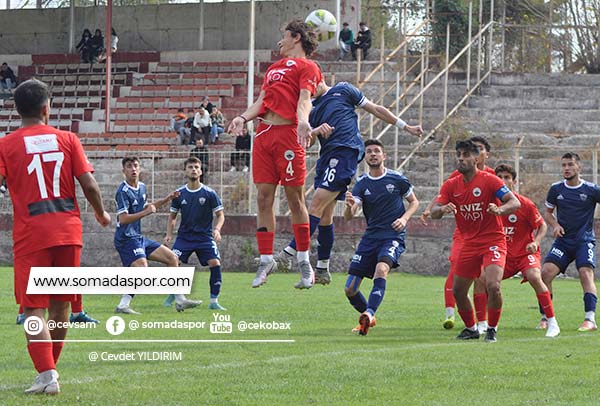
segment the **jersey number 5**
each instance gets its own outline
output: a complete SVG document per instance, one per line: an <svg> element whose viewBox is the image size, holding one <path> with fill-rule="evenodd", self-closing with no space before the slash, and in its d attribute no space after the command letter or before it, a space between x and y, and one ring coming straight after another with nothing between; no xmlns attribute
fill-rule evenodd
<svg viewBox="0 0 600 406"><path fill-rule="evenodd" d="M51 152L53 153L35 154L33 157L27 168L29 174L35 172L41 197L43 199L49 198L43 172L42 162L56 162L53 175L52 184L52 188L54 197L60 197L60 175L62 164L64 160L64 152Z"/></svg>

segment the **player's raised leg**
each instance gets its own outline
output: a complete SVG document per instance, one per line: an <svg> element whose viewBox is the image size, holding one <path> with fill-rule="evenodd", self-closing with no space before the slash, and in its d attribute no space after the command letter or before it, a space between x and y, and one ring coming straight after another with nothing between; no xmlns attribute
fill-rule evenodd
<svg viewBox="0 0 600 406"><path fill-rule="evenodd" d="M254 279L252 283L252 288L256 288L266 283L268 275L277 270L277 265L273 258L274 235L275 223L274 202L277 185L268 183L257 183L257 205L258 205L256 238L260 257L260 262Z"/></svg>

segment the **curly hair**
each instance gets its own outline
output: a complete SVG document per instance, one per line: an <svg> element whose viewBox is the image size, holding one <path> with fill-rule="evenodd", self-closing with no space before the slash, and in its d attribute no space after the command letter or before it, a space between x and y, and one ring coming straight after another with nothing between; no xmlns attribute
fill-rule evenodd
<svg viewBox="0 0 600 406"><path fill-rule="evenodd" d="M285 31L289 31L293 37L300 35L300 40L301 44L306 56L311 56L314 51L318 48L318 42L316 33L306 23L301 20L294 20L286 24Z"/></svg>

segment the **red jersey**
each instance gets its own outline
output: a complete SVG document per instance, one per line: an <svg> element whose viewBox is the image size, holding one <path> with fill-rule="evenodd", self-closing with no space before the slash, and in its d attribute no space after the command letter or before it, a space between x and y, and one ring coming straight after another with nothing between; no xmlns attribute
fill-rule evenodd
<svg viewBox="0 0 600 406"><path fill-rule="evenodd" d="M503 216L502 219L506 236L508 251L508 257L519 257L528 254L525 247L534 240L534 231L540 227L544 221L536 206L531 200L526 197L513 192L514 194L521 203L521 207L514 213L507 216Z"/></svg>
<svg viewBox="0 0 600 406"><path fill-rule="evenodd" d="M45 124L22 128L0 140L0 174L6 178L13 206L14 215L13 224L14 256L20 256L54 246L69 245L82 245L82 226L79 209L76 201L75 184L74 179L87 172L93 172L93 168L88 161L78 137L73 133L61 131Z"/></svg>
<svg viewBox="0 0 600 406"><path fill-rule="evenodd" d="M502 221L499 217L487 212L488 204L497 203L497 199L501 199L509 190L499 178L484 171L478 171L474 178L469 182L465 182L463 177L454 177L445 181L436 200L441 206L451 202L457 207L456 224L465 245L480 245L504 239L504 233Z"/></svg>
<svg viewBox="0 0 600 406"><path fill-rule="evenodd" d="M313 61L303 58L284 58L274 63L268 68L263 81L262 89L265 93L262 105L259 112L259 116L263 115L269 110L286 119L296 123L297 121L297 104L301 90L305 89L309 91L311 95L315 94L317 86L322 79L322 74L319 68Z"/></svg>
<svg viewBox="0 0 600 406"><path fill-rule="evenodd" d="M462 242L462 237L458 228L455 228L455 230L453 234L453 244L459 243ZM485 165L483 170L482 171L489 173L493 175L496 175L494 169L486 165ZM451 179L462 175L458 170L454 170L450 175L448 179Z"/></svg>

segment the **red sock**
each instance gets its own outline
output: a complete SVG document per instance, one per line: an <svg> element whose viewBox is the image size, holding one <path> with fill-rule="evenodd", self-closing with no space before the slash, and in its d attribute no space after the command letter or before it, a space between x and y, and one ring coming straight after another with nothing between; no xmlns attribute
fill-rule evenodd
<svg viewBox="0 0 600 406"><path fill-rule="evenodd" d="M493 328L497 328L502 311L502 308L497 309L489 307L488 312L489 318L488 322L488 326Z"/></svg>
<svg viewBox="0 0 600 406"><path fill-rule="evenodd" d="M23 314L24 313L24 309L22 305L20 305L19 308L19 314Z"/></svg>
<svg viewBox="0 0 600 406"><path fill-rule="evenodd" d="M258 231L256 233L256 238L258 246L259 254L262 255L273 255L274 237L274 232Z"/></svg>
<svg viewBox="0 0 600 406"><path fill-rule="evenodd" d="M465 327L469 328L474 326L475 324L475 316L472 308L468 310L460 310L459 308L458 312L465 325Z"/></svg>
<svg viewBox="0 0 600 406"><path fill-rule="evenodd" d="M64 342L53 342L52 345L52 352L55 365L57 363L58 363L59 358L62 350L64 346Z"/></svg>
<svg viewBox="0 0 600 406"><path fill-rule="evenodd" d="M39 373L52 369L56 369L56 365L53 356L53 347L52 343L48 342L37 342L33 343L29 343L27 347L35 368Z"/></svg>
<svg viewBox="0 0 600 406"><path fill-rule="evenodd" d="M478 322L487 321L487 293L481 293L479 294L474 294L473 300L476 314Z"/></svg>
<svg viewBox="0 0 600 406"><path fill-rule="evenodd" d="M455 297L454 299L453 290L454 274L451 270L446 279L444 287L444 291L445 307L448 308L454 308L456 304Z"/></svg>
<svg viewBox="0 0 600 406"><path fill-rule="evenodd" d="M304 224L292 224L293 229L294 237L296 241L297 251L308 251L310 248L310 227L308 222Z"/></svg>
<svg viewBox="0 0 600 406"><path fill-rule="evenodd" d="M74 313L79 313L83 311L82 300L82 295L78 294L74 296L76 297L75 298L72 302L71 300L71 312Z"/></svg>
<svg viewBox="0 0 600 406"><path fill-rule="evenodd" d="M547 291L536 295L538 299L538 301L546 316L546 318L549 318L554 317L553 303L552 302L551 296L549 291Z"/></svg>

